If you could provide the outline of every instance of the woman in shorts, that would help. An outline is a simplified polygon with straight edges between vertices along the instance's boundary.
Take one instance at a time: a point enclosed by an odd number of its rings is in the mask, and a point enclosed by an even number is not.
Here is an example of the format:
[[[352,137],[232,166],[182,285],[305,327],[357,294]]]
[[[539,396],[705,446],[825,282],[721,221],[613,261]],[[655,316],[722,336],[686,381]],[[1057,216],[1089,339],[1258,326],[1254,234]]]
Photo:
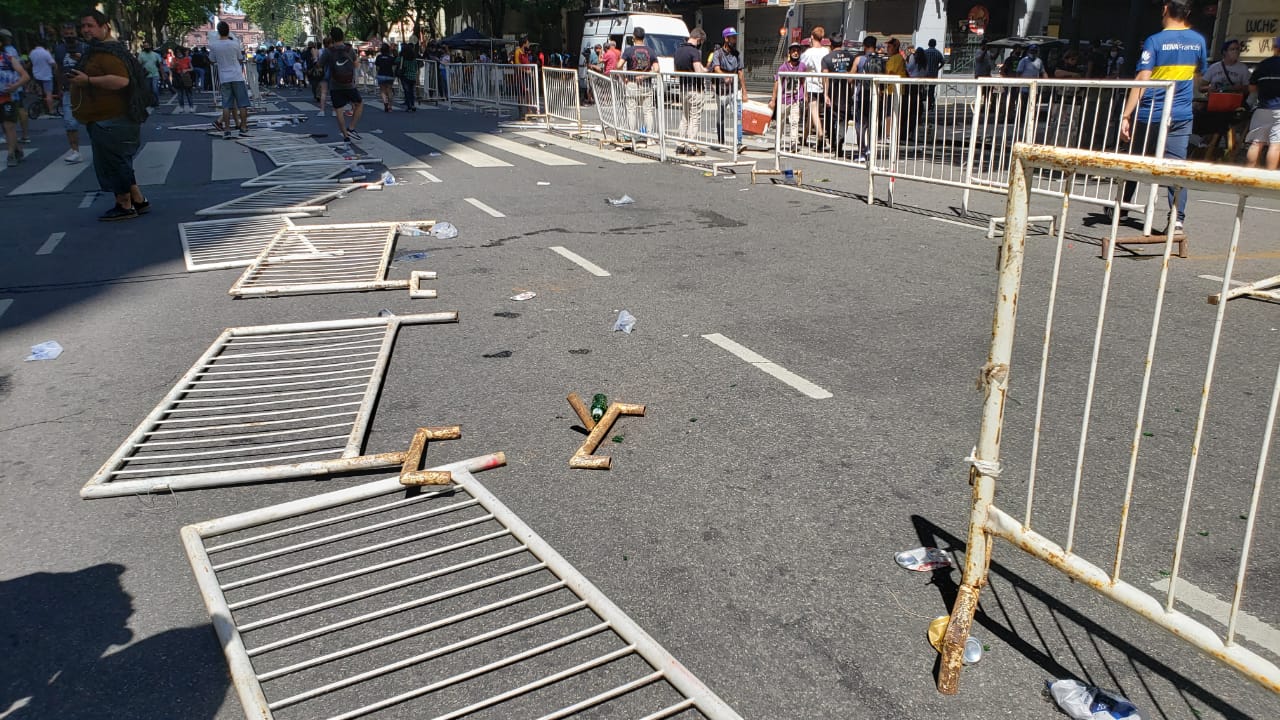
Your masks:
[[[389,44],[384,43],[379,47],[379,52],[374,61],[375,76],[379,91],[384,107],[384,112],[391,112],[395,78],[395,55]]]

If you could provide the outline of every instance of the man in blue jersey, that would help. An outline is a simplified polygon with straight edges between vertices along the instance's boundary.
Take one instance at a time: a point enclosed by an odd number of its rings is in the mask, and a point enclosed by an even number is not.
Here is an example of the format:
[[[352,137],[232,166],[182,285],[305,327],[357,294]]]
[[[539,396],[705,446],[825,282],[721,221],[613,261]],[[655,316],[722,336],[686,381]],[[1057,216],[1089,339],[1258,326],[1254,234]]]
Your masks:
[[[1162,13],[1163,30],[1145,39],[1137,68],[1136,80],[1174,81],[1175,85],[1163,157],[1182,160],[1186,159],[1192,123],[1192,101],[1195,87],[1207,63],[1207,43],[1201,34],[1191,29],[1188,20],[1191,9],[1191,0],[1165,0]],[[1123,141],[1135,140],[1133,150],[1145,155],[1154,155],[1164,111],[1166,93],[1162,90],[1135,88],[1129,92],[1120,123],[1120,136]],[[1168,194],[1170,208],[1176,207],[1175,232],[1182,232],[1188,196],[1185,189],[1169,187]],[[1127,202],[1132,198],[1136,183],[1125,182],[1124,198]]]

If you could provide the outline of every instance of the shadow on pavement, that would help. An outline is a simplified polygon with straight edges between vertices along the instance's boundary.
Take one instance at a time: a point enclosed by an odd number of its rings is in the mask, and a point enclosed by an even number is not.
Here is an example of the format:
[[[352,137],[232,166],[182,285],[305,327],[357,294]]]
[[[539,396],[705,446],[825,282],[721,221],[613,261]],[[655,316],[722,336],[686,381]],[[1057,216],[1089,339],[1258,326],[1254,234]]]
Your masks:
[[[101,564],[70,573],[36,573],[0,582],[0,647],[0,716],[8,720],[92,720],[156,718],[213,719],[222,705],[227,685],[223,661],[216,637],[208,625],[168,630],[112,652],[110,648],[131,642],[132,632],[126,624],[133,611],[132,600],[119,582],[125,567],[115,564]]]

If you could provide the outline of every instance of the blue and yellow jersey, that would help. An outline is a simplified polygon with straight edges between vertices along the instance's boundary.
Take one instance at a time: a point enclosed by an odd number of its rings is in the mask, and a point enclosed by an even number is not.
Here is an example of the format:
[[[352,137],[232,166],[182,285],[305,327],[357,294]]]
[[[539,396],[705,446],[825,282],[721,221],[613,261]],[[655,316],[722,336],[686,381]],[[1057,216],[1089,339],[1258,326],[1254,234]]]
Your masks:
[[[1192,119],[1192,101],[1194,94],[1194,78],[1196,74],[1204,72],[1207,62],[1207,43],[1200,33],[1190,29],[1162,30],[1148,37],[1144,43],[1137,71],[1151,71],[1151,79],[1158,81],[1175,81],[1175,89],[1171,119],[1175,121]],[[1163,113],[1164,93],[1148,89],[1143,95],[1138,112],[1138,120],[1142,122],[1159,122]]]

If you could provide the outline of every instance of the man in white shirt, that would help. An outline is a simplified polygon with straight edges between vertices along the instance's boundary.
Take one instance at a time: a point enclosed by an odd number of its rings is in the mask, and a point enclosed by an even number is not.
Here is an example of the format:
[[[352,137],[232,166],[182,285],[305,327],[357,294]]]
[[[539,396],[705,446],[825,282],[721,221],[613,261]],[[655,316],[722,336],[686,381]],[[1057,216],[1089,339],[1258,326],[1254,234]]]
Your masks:
[[[216,65],[221,89],[222,105],[221,128],[224,134],[224,139],[231,139],[233,135],[229,124],[231,108],[238,109],[238,136],[243,137],[248,135],[247,121],[250,102],[242,64],[244,53],[243,45],[239,39],[230,36],[229,27],[223,20],[217,24],[218,38],[209,43],[210,60]]]
[[[43,89],[46,112],[52,116],[54,108],[53,75],[55,67],[55,62],[53,56],[45,47],[41,40],[37,39],[33,48],[29,54],[29,59],[32,65],[32,77],[39,82]]]
[[[823,79],[816,77],[807,77],[805,81],[805,102],[808,107],[809,122],[817,144],[820,148],[824,135],[823,108]],[[820,73],[823,58],[829,53],[829,47],[823,46],[822,42],[825,37],[825,29],[819,25],[811,30],[810,47],[802,53],[800,60],[801,71],[807,73]]]

